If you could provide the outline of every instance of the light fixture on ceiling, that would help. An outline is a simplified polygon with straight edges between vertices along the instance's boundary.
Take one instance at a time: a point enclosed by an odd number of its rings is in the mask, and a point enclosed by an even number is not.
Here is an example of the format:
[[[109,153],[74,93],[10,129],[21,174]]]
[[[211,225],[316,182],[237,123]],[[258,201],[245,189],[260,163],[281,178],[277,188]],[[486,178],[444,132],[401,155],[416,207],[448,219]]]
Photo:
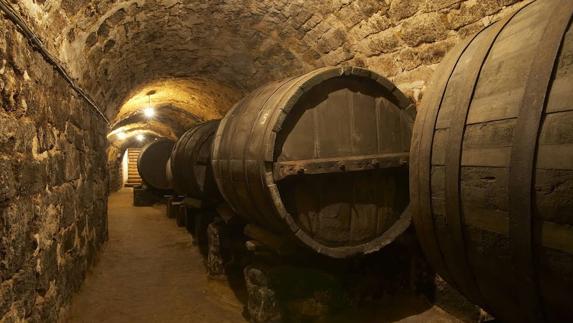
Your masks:
[[[156,91],[151,91],[147,93],[148,99],[148,106],[143,110],[144,116],[148,119],[150,119],[154,117],[156,113],[155,110],[151,104],[151,94],[152,96],[155,92]]]
[[[145,136],[142,134],[140,134],[136,136],[136,139],[140,142],[144,141],[145,140]]]
[[[123,140],[127,139],[127,134],[124,132],[120,132],[117,135],[117,137],[119,140]]]
[[[148,107],[144,109],[144,114],[146,118],[150,119],[154,117],[155,115],[155,111],[153,107]]]

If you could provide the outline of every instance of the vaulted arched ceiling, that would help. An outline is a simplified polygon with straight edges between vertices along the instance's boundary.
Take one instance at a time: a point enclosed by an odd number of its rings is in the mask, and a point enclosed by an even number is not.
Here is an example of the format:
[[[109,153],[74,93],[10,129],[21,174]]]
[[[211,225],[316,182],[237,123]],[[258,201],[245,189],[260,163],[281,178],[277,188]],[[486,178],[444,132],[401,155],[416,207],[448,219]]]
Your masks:
[[[521,0],[491,0],[486,1],[458,0],[414,1],[408,0],[148,0],[13,0],[14,4],[35,28],[51,51],[56,53],[69,71],[104,110],[115,126],[125,126],[132,122],[142,126],[146,122],[137,116],[149,90],[157,90],[158,123],[170,127],[174,134],[199,121],[220,117],[243,95],[266,82],[300,74],[320,66],[347,64],[367,67],[390,78],[409,95],[418,100],[437,63],[457,41],[497,19],[492,16],[504,8]]]

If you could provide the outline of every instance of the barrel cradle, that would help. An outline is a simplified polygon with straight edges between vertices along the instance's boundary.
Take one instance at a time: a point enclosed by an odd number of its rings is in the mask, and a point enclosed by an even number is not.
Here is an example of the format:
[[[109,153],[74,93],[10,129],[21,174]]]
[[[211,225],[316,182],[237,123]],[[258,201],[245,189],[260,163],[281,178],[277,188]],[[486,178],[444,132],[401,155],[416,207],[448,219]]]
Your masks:
[[[153,142],[144,147],[140,155],[137,163],[138,167],[138,171],[143,181],[152,188],[160,190],[169,190],[172,188],[167,176],[167,171],[166,166],[172,150],[174,143],[173,141],[166,139],[162,139]]]
[[[212,162],[215,178],[223,197],[238,214],[268,230],[289,236],[320,253],[333,257],[342,258],[376,251],[391,242],[409,226],[410,218],[405,210],[409,202],[408,171],[409,150],[415,107],[394,85],[379,75],[364,68],[322,68],[305,75],[266,85],[256,90],[236,105],[221,122],[213,143]]]
[[[173,148],[171,155],[169,167],[171,168],[173,177],[173,188],[178,193],[190,197],[204,200],[215,201],[220,200],[220,195],[214,179],[211,164],[211,153],[214,136],[219,124],[220,120],[213,120],[195,126],[188,130],[177,142]]]
[[[411,206],[416,230],[423,250],[438,273],[470,299],[484,307],[503,322],[573,322],[573,145],[573,31],[571,24],[573,0],[543,0],[528,4],[504,20],[492,25],[453,50],[439,67],[423,101],[413,134],[410,171]]]

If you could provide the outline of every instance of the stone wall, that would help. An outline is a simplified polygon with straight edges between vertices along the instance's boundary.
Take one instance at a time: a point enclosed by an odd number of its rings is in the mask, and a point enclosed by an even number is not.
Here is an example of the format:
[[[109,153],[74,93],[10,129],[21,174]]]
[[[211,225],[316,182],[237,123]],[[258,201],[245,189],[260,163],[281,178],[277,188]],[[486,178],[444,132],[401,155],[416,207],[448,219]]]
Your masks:
[[[34,52],[12,23],[0,16],[0,322],[49,322],[56,321],[60,311],[68,304],[74,292],[79,288],[88,269],[94,262],[98,250],[107,237],[107,209],[106,136],[107,126],[38,53]]]
[[[117,192],[123,188],[123,172],[121,162],[121,160],[113,160],[108,162],[109,192]]]
[[[362,64],[388,77],[405,93],[419,103],[435,69],[450,49],[469,36],[501,19],[531,1],[515,0],[393,0],[380,12],[358,24],[348,32],[359,40],[352,46],[352,51],[357,53],[351,60],[358,65]],[[343,60],[340,53],[334,51],[326,54],[332,63]]]

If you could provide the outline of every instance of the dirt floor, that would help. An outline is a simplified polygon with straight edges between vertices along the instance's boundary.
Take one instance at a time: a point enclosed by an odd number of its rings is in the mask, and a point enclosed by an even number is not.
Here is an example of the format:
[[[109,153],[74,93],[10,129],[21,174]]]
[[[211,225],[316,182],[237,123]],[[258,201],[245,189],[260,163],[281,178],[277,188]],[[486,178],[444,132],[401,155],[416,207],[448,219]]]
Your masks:
[[[192,244],[192,239],[185,229],[177,227],[172,219],[166,218],[164,207],[132,207],[132,190],[126,189],[109,197],[109,239],[99,257],[99,262],[89,274],[79,293],[75,296],[64,322],[176,322],[205,323],[246,322],[242,315],[243,305],[224,281],[208,280],[200,253]],[[417,297],[407,296],[394,298],[383,304],[375,304],[359,310],[340,314],[326,320],[333,322],[372,323],[391,322],[451,323],[460,321]]]
[[[192,239],[185,229],[177,227],[172,220],[165,217],[165,209],[161,207],[132,207],[132,190],[126,189],[109,197],[109,240],[100,254],[99,261],[87,278],[79,293],[72,302],[67,320],[69,322],[203,322],[208,323],[245,322],[241,314],[243,306],[236,298],[232,291],[224,282],[208,280],[200,254],[192,244]]]

